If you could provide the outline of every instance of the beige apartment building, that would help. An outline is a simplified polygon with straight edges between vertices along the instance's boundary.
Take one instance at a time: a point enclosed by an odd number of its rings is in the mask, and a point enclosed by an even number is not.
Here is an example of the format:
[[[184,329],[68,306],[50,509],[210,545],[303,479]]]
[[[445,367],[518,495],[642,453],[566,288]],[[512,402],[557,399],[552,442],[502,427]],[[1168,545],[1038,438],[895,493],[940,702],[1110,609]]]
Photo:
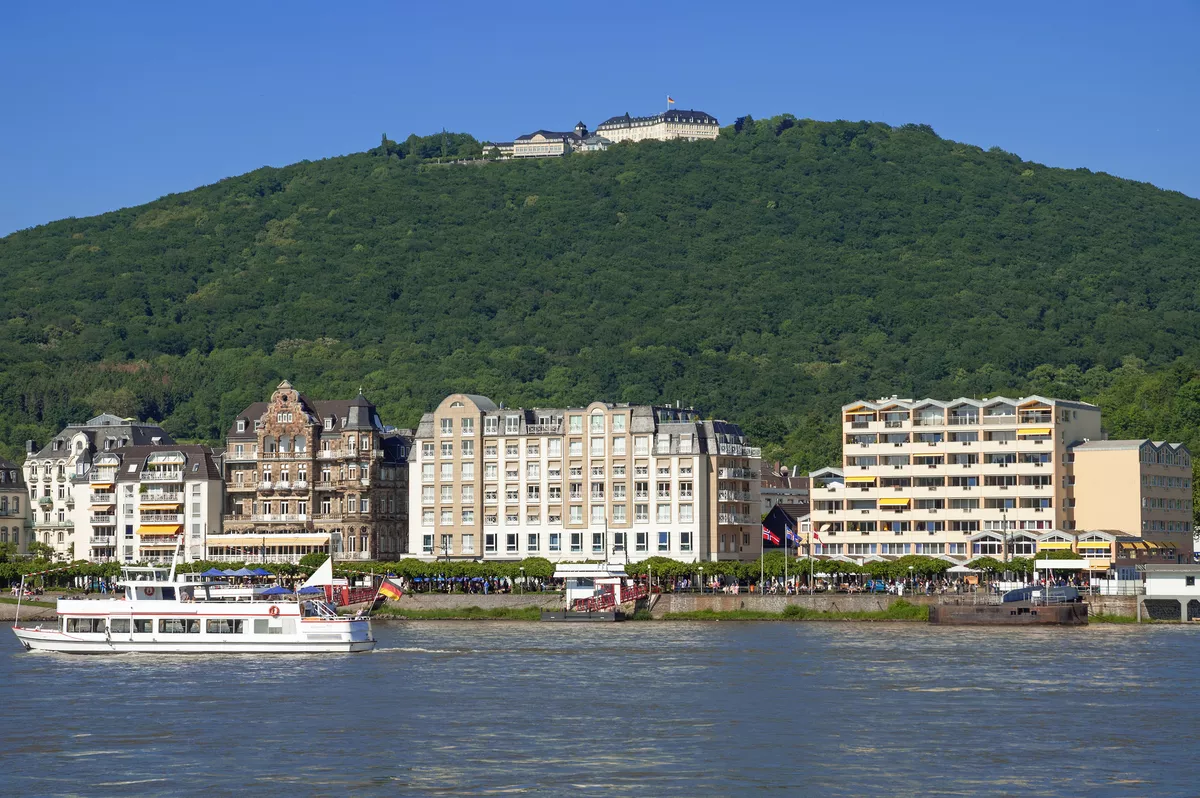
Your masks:
[[[1018,398],[958,399],[948,401],[889,398],[851,403],[842,408],[843,461],[840,474],[828,470],[812,474],[812,525],[823,541],[814,553],[858,557],[916,554],[967,559],[977,556],[1032,555],[1040,537],[1052,530],[1075,530],[1075,490],[1070,477],[1070,451],[1073,444],[1101,437],[1100,408],[1089,404],[1035,396]]]
[[[679,139],[690,140],[712,140],[718,137],[720,128],[716,118],[702,111],[686,110],[670,110],[656,115],[643,117],[631,117],[628,113],[610,118],[599,125],[594,133],[614,143],[624,141],[663,140]]]
[[[1078,443],[1071,447],[1075,500],[1075,520],[1077,528],[1113,531],[1175,544],[1182,553],[1190,555],[1193,545],[1192,461],[1189,450],[1183,444],[1143,440],[1093,440]]]
[[[375,407],[361,393],[352,400],[323,401],[308,399],[285,380],[279,384],[268,402],[254,403],[236,416],[228,433],[224,462],[227,498],[222,533],[207,536],[208,559],[221,561],[296,562],[307,553],[330,551],[337,560],[397,559],[407,551],[407,458],[411,437],[383,425]]]
[[[31,530],[30,498],[20,468],[4,458],[0,458],[0,544],[13,544],[18,552],[25,552]]]
[[[760,450],[749,445],[738,426],[726,422],[702,420],[696,410],[596,402],[585,407],[560,409],[506,409],[484,396],[456,394],[446,397],[432,413],[425,414],[416,433],[409,485],[410,551],[425,559],[514,560],[536,555],[556,561],[637,560],[660,555],[693,562],[721,559],[754,559],[761,552],[759,470]]]
[[[540,130],[519,137],[512,143],[511,158],[550,157],[562,156],[582,147],[584,141],[588,136],[587,127],[580,121],[573,131],[563,132]]]

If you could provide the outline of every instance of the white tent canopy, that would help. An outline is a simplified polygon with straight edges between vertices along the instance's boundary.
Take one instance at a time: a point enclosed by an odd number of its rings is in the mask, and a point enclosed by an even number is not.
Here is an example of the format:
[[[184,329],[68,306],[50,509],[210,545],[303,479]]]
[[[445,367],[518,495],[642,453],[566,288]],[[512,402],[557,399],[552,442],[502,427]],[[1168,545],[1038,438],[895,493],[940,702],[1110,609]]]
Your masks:
[[[309,587],[321,587],[333,584],[332,557],[330,557],[302,584],[301,589]]]
[[[970,568],[964,565],[956,565],[947,569],[946,573],[962,574],[969,573],[979,573],[979,570]]]

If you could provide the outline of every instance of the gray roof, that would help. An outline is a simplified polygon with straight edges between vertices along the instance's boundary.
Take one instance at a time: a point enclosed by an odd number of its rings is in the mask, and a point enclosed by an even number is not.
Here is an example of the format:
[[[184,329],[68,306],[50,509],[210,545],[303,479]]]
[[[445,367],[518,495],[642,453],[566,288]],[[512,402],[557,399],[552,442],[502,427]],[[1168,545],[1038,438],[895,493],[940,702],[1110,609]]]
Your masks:
[[[117,472],[117,482],[137,482],[140,478],[140,472],[145,466],[145,462],[151,455],[172,452],[180,452],[185,458],[185,479],[197,479],[222,480],[222,475],[214,458],[212,449],[207,446],[191,444],[171,444],[169,445],[131,446],[104,453],[108,455],[115,455],[120,459],[121,465]],[[138,469],[131,473],[128,467],[137,463]]]
[[[302,394],[298,394],[299,404],[313,419],[313,423],[323,423],[326,418],[333,418],[332,432],[353,429],[384,429],[375,407],[361,392],[352,400],[313,400]],[[227,433],[228,439],[239,440],[254,440],[257,436],[253,422],[260,420],[269,408],[269,402],[254,402],[235,417]],[[237,423],[240,419],[246,421],[246,428],[244,432],[237,432]]]
[[[627,112],[620,116],[611,117],[600,124],[596,130],[606,127],[615,128],[627,127],[641,123],[654,123],[662,121],[678,122],[696,124],[707,124],[718,125],[717,119],[706,112],[691,110],[670,110],[652,116],[632,117]]]
[[[544,130],[537,130],[532,133],[523,135],[516,138],[514,143],[517,142],[530,140],[535,136],[540,135],[549,139],[580,141],[582,137],[574,131],[561,132]]]
[[[82,461],[89,461],[93,453],[104,450],[103,442],[107,439],[116,443],[109,450],[127,446],[155,444],[154,438],[158,438],[160,443],[173,443],[173,439],[157,424],[122,418],[112,414],[101,414],[82,424],[70,424],[56,435],[43,447],[35,453],[27,456],[27,460],[46,458],[48,459],[70,457],[75,453],[65,448],[54,450],[54,442],[59,441],[62,447],[67,447],[71,438],[82,433],[88,441],[88,451],[83,453]]]
[[[1070,447],[1073,451],[1108,451],[1137,450],[1148,444],[1157,449],[1168,447],[1175,450],[1189,451],[1183,443],[1168,443],[1164,441],[1155,441],[1148,439],[1118,439],[1112,440],[1085,441],[1075,444]]]

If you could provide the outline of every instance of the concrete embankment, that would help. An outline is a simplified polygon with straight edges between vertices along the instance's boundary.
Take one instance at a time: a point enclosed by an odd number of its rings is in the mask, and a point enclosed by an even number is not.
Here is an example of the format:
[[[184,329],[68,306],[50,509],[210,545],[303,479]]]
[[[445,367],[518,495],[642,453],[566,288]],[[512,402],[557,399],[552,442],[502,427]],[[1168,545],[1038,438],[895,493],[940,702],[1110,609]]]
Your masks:
[[[476,607],[484,609],[506,608],[510,609],[533,608],[549,610],[562,608],[563,598],[559,593],[497,594],[450,594],[428,593],[406,593],[397,601],[389,602],[389,605],[401,609],[424,610],[455,610]]]
[[[57,618],[55,608],[48,607],[32,606],[23,603],[20,608],[20,617],[21,621],[30,620],[52,620]],[[0,603],[0,621],[13,621],[16,617],[17,604]]]
[[[882,612],[901,598],[912,604],[933,604],[939,601],[939,596],[907,595],[901,597],[884,594],[822,594],[793,596],[741,594],[737,595],[715,594],[663,594],[651,611],[653,617],[660,618],[669,613],[705,611],[722,612],[742,610],[782,613],[787,606],[791,605],[814,611],[831,612]],[[1094,596],[1089,598],[1089,614],[1099,614],[1136,617],[1135,600],[1133,596]]]

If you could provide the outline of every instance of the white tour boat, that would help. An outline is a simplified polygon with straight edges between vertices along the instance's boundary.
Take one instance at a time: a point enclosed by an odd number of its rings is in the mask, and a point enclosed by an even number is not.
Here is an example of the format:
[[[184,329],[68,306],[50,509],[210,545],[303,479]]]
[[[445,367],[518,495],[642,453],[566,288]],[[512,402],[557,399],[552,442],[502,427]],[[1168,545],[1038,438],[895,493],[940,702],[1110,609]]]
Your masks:
[[[137,652],[156,653],[344,653],[368,651],[375,647],[369,617],[338,616],[322,590],[316,598],[307,598],[301,593],[274,601],[266,586],[238,586],[210,581],[189,581],[187,574],[176,580],[177,555],[171,567],[124,567],[119,584],[124,596],[107,599],[60,599],[57,604],[58,623],[21,626],[14,622],[13,631],[25,649],[86,654]],[[305,587],[319,587],[332,582],[332,564],[329,560],[305,583]]]

